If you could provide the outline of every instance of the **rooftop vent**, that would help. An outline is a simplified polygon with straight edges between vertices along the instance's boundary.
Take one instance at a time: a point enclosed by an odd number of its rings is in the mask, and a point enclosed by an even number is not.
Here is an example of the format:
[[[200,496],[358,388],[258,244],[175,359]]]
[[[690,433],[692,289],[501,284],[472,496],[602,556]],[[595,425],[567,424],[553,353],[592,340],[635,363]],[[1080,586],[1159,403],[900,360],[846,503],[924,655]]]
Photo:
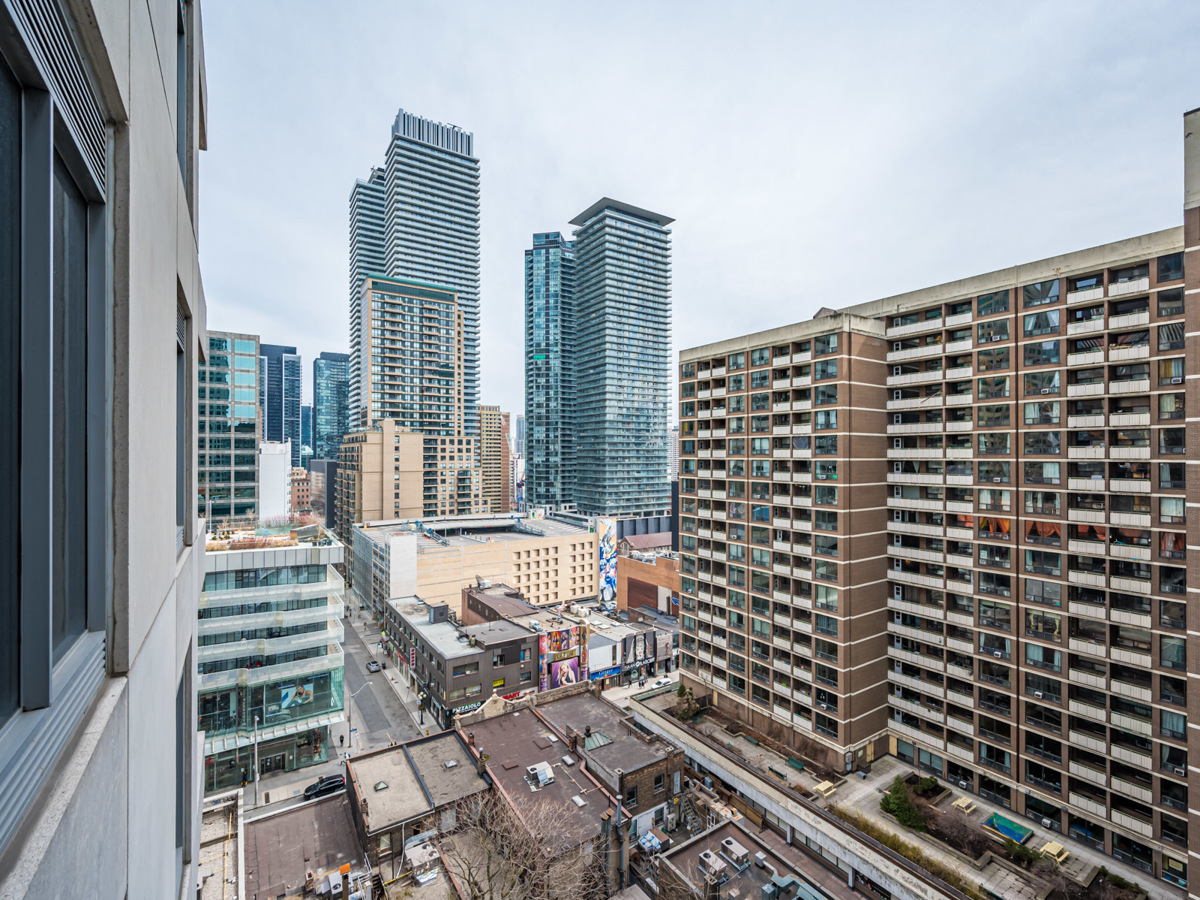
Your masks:
[[[379,792],[388,789],[389,785],[386,781],[379,781],[374,784],[374,791]]]
[[[575,760],[573,756],[569,755],[564,755],[561,759],[562,763],[566,766],[572,766],[575,764]]]
[[[448,760],[444,761],[443,765],[445,769],[449,770],[458,766],[458,761],[453,759]]]
[[[586,805],[586,801],[579,795],[574,795],[571,799],[576,806],[581,808]]]

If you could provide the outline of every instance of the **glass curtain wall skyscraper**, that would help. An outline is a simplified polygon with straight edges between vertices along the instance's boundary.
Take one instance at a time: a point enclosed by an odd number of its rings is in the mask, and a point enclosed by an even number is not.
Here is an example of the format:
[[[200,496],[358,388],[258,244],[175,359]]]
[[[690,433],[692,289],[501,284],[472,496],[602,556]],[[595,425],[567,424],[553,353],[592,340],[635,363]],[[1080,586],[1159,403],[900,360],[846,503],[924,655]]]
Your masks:
[[[275,442],[290,441],[292,449],[292,466],[301,465],[301,394],[302,362],[294,347],[266,344],[260,344],[260,369],[259,401],[262,412],[262,436],[264,440]]]
[[[198,515],[212,525],[239,519],[257,520],[258,451],[259,437],[259,386],[260,350],[258,337],[254,335],[208,331],[209,354],[199,362],[198,447]]]
[[[350,354],[322,352],[313,363],[313,459],[337,460],[342,438],[350,431],[349,410],[348,402]]]
[[[575,267],[573,245],[558,232],[534,234],[532,248],[525,251],[525,344],[526,414],[524,420],[518,418],[518,442],[526,458],[526,501],[533,506],[557,506],[574,502],[574,427],[575,327],[574,298]]]
[[[370,336],[361,334],[361,284],[368,274],[415,280],[454,290],[463,322],[463,403],[465,434],[475,436],[479,433],[479,160],[474,156],[473,135],[453,125],[446,125],[399,110],[394,122],[383,169],[374,168],[366,181],[357,181],[350,197],[350,280],[351,330],[351,418],[356,428],[372,424],[363,419],[367,399],[361,395],[363,372],[362,342]]]
[[[576,503],[584,513],[625,518],[668,515],[670,504],[666,438],[671,375],[670,224],[674,219],[605,197],[573,219],[575,268],[574,412]]]

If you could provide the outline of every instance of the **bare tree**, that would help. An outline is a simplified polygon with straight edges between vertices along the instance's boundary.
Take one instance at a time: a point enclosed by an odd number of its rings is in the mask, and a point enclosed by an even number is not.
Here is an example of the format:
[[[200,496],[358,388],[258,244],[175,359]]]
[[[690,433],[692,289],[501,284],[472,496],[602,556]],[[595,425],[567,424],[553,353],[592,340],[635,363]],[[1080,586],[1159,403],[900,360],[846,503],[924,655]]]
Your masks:
[[[470,900],[602,900],[607,896],[605,856],[597,840],[575,845],[566,839],[551,810],[528,803],[509,803],[496,790],[461,801],[455,808],[455,829],[441,840],[441,849],[463,895]]]
[[[987,849],[990,839],[971,823],[965,814],[958,810],[950,810],[937,817],[935,824],[935,830],[970,856],[976,858]]]

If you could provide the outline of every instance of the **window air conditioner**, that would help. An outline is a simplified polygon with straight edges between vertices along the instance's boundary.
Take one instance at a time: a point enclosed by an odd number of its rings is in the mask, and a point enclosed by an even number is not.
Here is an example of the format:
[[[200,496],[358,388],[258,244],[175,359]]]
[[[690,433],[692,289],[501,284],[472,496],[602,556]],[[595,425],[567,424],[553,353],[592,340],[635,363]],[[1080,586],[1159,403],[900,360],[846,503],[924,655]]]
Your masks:
[[[993,483],[1000,483],[1002,482],[1002,478],[1000,477],[994,477],[993,479]]]
[[[1171,380],[1171,384],[1183,384],[1183,377],[1172,377]]]
[[[828,710],[828,705],[825,703],[818,703],[819,708],[822,710]]]
[[[1034,697],[1038,699],[1042,699],[1043,697],[1043,692],[1041,691],[1035,691],[1033,694]]]
[[[1171,769],[1174,774],[1181,777],[1186,775],[1186,770],[1184,767],[1174,766],[1170,766]]]
[[[1051,819],[1047,818],[1041,818],[1041,824],[1043,827],[1050,828],[1052,824]]]
[[[1002,651],[993,651],[993,656],[996,658],[1002,658],[1003,654],[1002,655]]]
[[[1050,388],[1042,388],[1040,392],[1042,395],[1050,394],[1052,389]]]
[[[969,787],[969,782],[965,780],[958,780],[958,786],[965,789]]]

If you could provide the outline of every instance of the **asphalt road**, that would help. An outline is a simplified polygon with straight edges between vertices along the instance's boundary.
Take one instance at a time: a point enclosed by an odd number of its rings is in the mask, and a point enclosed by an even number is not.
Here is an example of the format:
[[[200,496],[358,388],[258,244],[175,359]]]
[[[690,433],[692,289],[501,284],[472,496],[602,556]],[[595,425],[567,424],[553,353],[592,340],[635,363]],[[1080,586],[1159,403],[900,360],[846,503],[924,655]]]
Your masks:
[[[367,673],[365,667],[372,658],[357,630],[347,624],[343,645],[344,653],[345,690],[347,699],[369,681],[370,685],[354,696],[354,715],[352,726],[357,729],[362,750],[367,750],[385,746],[392,741],[399,743],[418,737],[421,733],[387,681],[387,672]]]

